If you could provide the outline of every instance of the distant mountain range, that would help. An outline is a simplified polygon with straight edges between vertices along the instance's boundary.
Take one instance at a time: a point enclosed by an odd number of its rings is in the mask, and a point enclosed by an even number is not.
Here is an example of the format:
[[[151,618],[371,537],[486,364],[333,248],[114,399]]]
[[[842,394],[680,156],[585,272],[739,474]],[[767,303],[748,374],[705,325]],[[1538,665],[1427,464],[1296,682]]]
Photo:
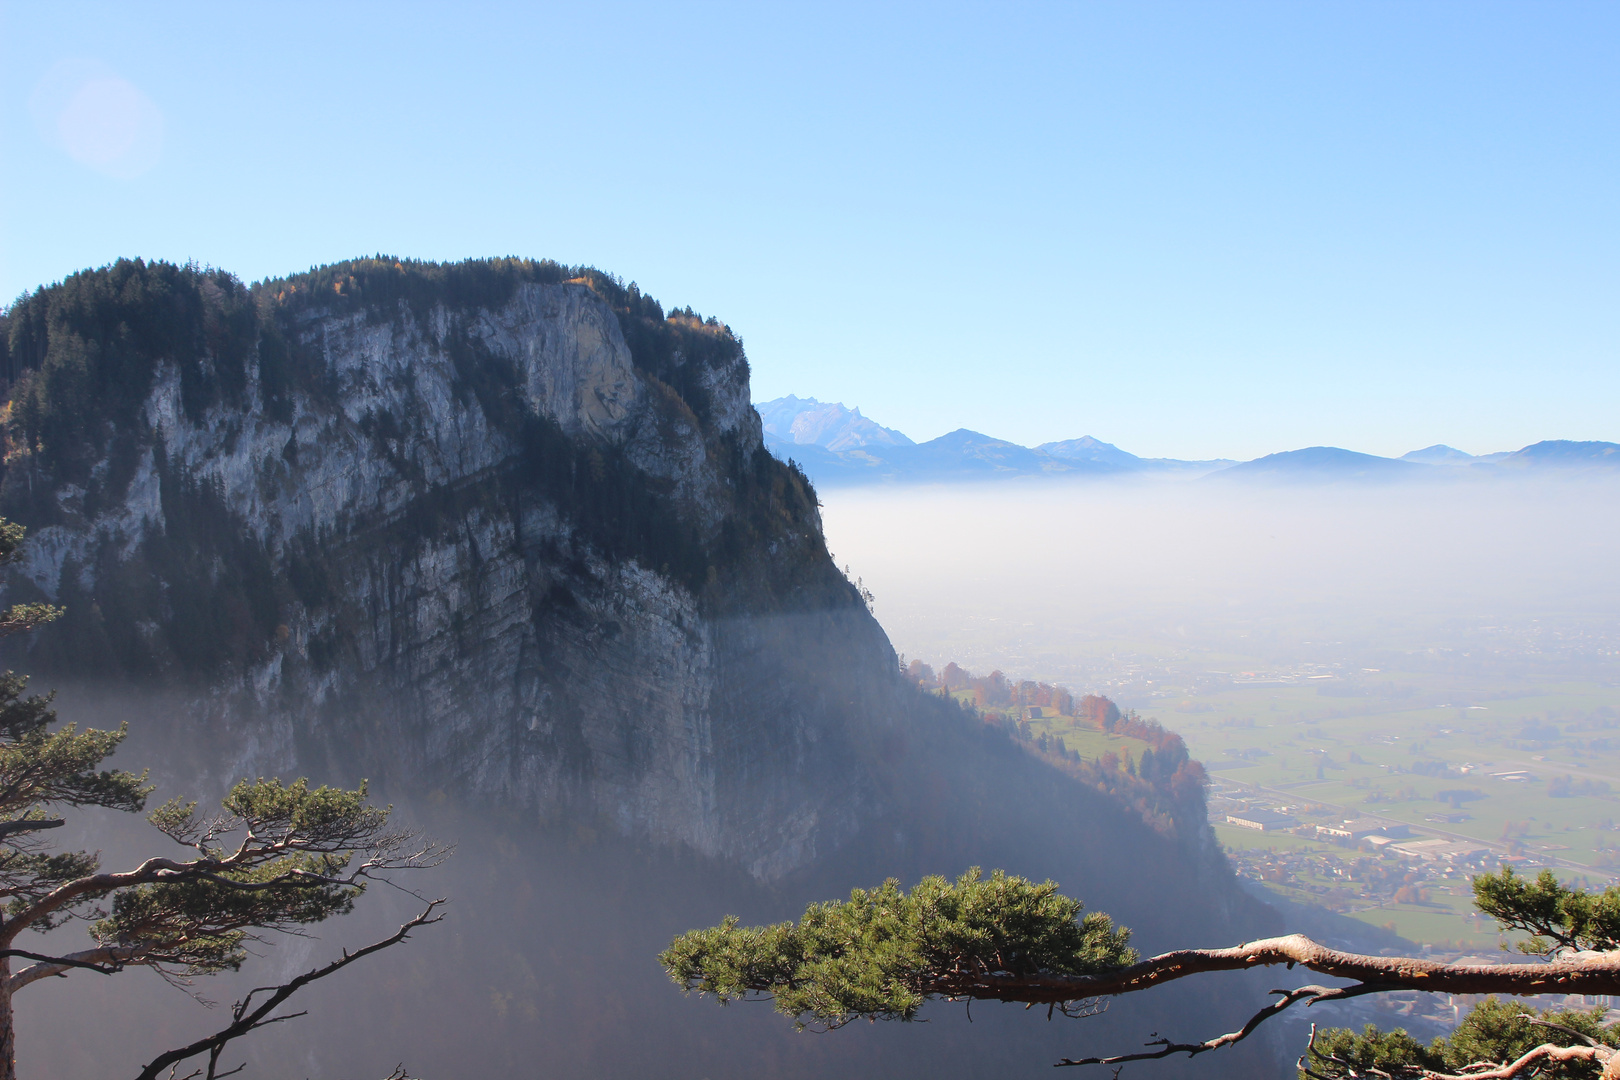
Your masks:
[[[1397,460],[1331,447],[1313,447],[1274,454],[1230,466],[1210,478],[1226,481],[1249,479],[1276,482],[1384,482],[1423,479],[1485,478],[1527,472],[1569,473],[1598,472],[1620,475],[1620,445],[1609,442],[1548,440],[1515,451],[1476,456],[1439,444],[1407,453]]]
[[[794,459],[819,486],[880,482],[939,482],[1021,476],[1096,476],[1135,473],[1173,474],[1194,477],[1236,464],[1228,460],[1200,462],[1143,458],[1089,436],[1044,444],[1032,449],[963,428],[920,444],[894,429],[884,427],[845,405],[789,396],[755,405],[763,423],[766,444],[778,457]]]
[[[755,405],[763,422],[766,446],[779,458],[794,460],[819,487],[872,483],[933,483],[1025,477],[1150,477],[1281,483],[1377,483],[1429,478],[1479,477],[1535,471],[1620,473],[1620,443],[1547,440],[1515,451],[1474,456],[1439,443],[1392,459],[1333,447],[1310,447],[1243,462],[1226,459],[1199,461],[1140,457],[1088,435],[1029,448],[963,428],[920,444],[842,404],[789,396]]]

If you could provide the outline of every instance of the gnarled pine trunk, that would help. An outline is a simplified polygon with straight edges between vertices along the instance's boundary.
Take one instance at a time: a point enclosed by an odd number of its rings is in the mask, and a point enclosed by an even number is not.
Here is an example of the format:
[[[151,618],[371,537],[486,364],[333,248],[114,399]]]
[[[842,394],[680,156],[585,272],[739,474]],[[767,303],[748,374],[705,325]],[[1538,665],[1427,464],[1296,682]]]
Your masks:
[[[15,1049],[15,1031],[12,995],[9,985],[11,970],[10,957],[0,957],[0,1080],[16,1080]]]

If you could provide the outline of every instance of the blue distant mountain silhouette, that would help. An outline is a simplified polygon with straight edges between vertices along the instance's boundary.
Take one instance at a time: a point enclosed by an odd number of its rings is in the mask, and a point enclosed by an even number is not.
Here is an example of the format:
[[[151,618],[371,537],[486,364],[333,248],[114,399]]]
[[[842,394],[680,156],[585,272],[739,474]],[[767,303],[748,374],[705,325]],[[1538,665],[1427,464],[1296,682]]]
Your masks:
[[[1399,460],[1423,464],[1449,465],[1471,463],[1479,459],[1458,449],[1442,444],[1436,444],[1431,446],[1404,454]]]
[[[1620,469],[1620,444],[1597,441],[1548,440],[1533,444],[1513,453],[1502,456],[1494,463],[1499,468],[1523,468],[1546,467],[1566,469]]]
[[[755,405],[762,418],[766,447],[779,458],[795,460],[817,486],[881,483],[936,483],[1019,478],[1206,478],[1212,481],[1305,484],[1389,483],[1417,480],[1478,480],[1531,472],[1620,474],[1620,443],[1546,440],[1518,450],[1476,456],[1439,443],[1396,459],[1322,445],[1272,454],[1245,463],[1224,459],[1200,461],[1140,457],[1090,435],[1028,447],[964,428],[921,444],[862,415],[859,409],[792,395]]]
[[[1433,471],[1437,466],[1365,454],[1336,447],[1319,446],[1273,454],[1231,466],[1206,478],[1224,480],[1263,480],[1277,482],[1324,482],[1407,480]]]
[[[1090,436],[1085,436],[1081,438],[1041,444],[1037,449],[1063,461],[1084,461],[1124,470],[1153,467],[1155,461],[1144,459]]]

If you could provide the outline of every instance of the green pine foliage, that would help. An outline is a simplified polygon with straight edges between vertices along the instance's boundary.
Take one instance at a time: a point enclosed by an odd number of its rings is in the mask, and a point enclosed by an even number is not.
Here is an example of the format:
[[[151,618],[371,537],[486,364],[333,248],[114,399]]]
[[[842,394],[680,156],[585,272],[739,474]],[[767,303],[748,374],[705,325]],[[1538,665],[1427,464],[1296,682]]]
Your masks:
[[[1620,888],[1611,886],[1596,894],[1562,885],[1551,870],[1542,870],[1533,881],[1521,877],[1505,866],[1496,874],[1484,874],[1472,881],[1476,908],[1497,920],[1505,930],[1515,930],[1531,935],[1517,946],[1527,954],[1549,956],[1568,950],[1606,951],[1620,949]]]
[[[1385,1032],[1369,1023],[1360,1034],[1348,1029],[1330,1029],[1317,1034],[1307,1055],[1306,1067],[1325,1076],[1340,1077],[1376,1076],[1376,1069],[1392,1075],[1421,1070],[1439,1070],[1445,1066],[1443,1047],[1426,1045],[1413,1038],[1403,1028]],[[1310,1080],[1309,1073],[1300,1072],[1301,1080]]]
[[[57,717],[51,706],[52,696],[24,695],[28,678],[9,672],[0,674],[0,777],[0,820],[36,812],[43,805],[95,806],[139,812],[149,789],[144,778],[119,770],[95,770],[115,750],[125,737],[125,730],[79,732],[72,723],[50,730]]]
[[[1620,1032],[1601,1023],[1606,1010],[1600,1006],[1587,1010],[1539,1009],[1492,997],[1473,1008],[1449,1037],[1437,1038],[1426,1046],[1401,1029],[1385,1032],[1370,1024],[1360,1033],[1342,1028],[1317,1034],[1300,1073],[1301,1080],[1311,1080],[1312,1074],[1337,1080],[1383,1075],[1396,1080],[1417,1080],[1429,1072],[1456,1074],[1478,1069],[1481,1063],[1506,1064],[1545,1044],[1568,1045],[1580,1043],[1570,1032],[1607,1046],[1620,1047]],[[1598,1080],[1603,1066],[1591,1061],[1545,1062],[1535,1076],[1560,1080]]]
[[[150,788],[145,775],[98,768],[126,737],[125,727],[115,731],[79,730],[72,723],[52,730],[56,718],[50,696],[25,695],[27,678],[10,672],[0,673],[0,825],[8,833],[0,844],[0,893],[7,918],[16,918],[62,886],[96,871],[100,858],[88,852],[52,852],[37,841],[38,833],[64,823],[51,815],[57,808],[96,806],[131,812],[141,811]],[[72,905],[44,914],[28,928],[43,932],[59,925],[75,912]]]
[[[1038,884],[996,870],[987,880],[976,867],[953,882],[938,876],[926,877],[907,893],[893,878],[872,890],[854,889],[849,900],[810,905],[799,922],[744,928],[734,916],[714,928],[689,932],[676,939],[658,958],[673,980],[685,990],[714,995],[720,1002],[769,995],[778,1011],[795,1018],[797,1026],[839,1027],[857,1018],[912,1021],[925,1001],[936,993],[938,973],[963,970],[1023,976],[1095,973],[1133,963],[1137,955],[1128,946],[1129,932],[1100,913],[1082,914],[1082,904],[1059,893],[1051,881]]]
[[[186,977],[237,969],[248,956],[246,945],[252,936],[267,930],[292,931],[350,911],[366,884],[346,876],[358,848],[374,847],[385,834],[389,810],[368,805],[364,783],[359,789],[311,788],[303,778],[290,784],[262,779],[239,782],[222,802],[222,816],[199,818],[196,804],[173,799],[152,813],[149,820],[162,832],[202,857],[193,864],[209,871],[138,884],[115,893],[109,915],[94,922],[89,930],[98,943],[111,948],[134,949]]]
[[[1478,1061],[1511,1062],[1538,1046],[1548,1043],[1567,1044],[1575,1042],[1557,1028],[1564,1028],[1609,1046],[1620,1046],[1620,1032],[1604,1027],[1602,1020],[1606,1010],[1600,1006],[1584,1010],[1526,1008],[1522,1003],[1492,997],[1472,1009],[1451,1036],[1436,1042],[1443,1048],[1446,1063],[1452,1071],[1459,1071]],[[1570,1063],[1547,1071],[1542,1075],[1558,1077],[1596,1077],[1602,1069],[1593,1063]]]

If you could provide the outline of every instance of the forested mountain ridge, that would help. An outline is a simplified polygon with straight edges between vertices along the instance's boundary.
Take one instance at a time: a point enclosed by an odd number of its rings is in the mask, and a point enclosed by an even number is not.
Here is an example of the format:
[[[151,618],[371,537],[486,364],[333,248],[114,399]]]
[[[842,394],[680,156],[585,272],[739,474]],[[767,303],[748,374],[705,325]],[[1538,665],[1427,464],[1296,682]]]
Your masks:
[[[181,704],[165,722],[187,746],[188,783],[222,783],[245,774],[375,779],[385,796],[456,805],[503,824],[480,842],[517,860],[612,841],[717,871],[674,870],[585,908],[620,910],[651,941],[675,928],[661,889],[681,880],[683,903],[801,905],[803,898],[883,874],[957,873],[974,862],[1061,880],[1135,928],[1148,948],[1251,933],[1258,917],[1205,835],[1164,837],[1131,809],[1024,752],[1007,734],[903,680],[887,638],[826,552],[814,493],[802,474],[765,451],[741,342],[719,321],[661,307],[635,287],[590,270],[512,259],[443,265],[369,258],[247,287],[224,272],[133,261],[79,274],[17,302],[0,325],[7,439],[0,513],[29,527],[30,544],[4,599],[62,603],[68,613],[6,662],[46,682],[161,689]],[[437,977],[477,995],[531,994],[526,1029],[481,1015],[443,1045],[477,1044],[491,1067],[516,1067],[540,1038],[567,1075],[640,1075],[639,1044],[515,974],[486,989],[462,944]],[[532,937],[491,944],[486,968],[578,947],[571,1000],[640,993],[655,947],[630,955],[586,914],[539,918]],[[747,1047],[702,1043],[727,1016],[644,1027],[733,1061],[708,1074],[764,1075]],[[477,912],[486,856],[468,850],[444,890]],[[895,1071],[856,1050],[840,1072]],[[1219,1013],[1219,1004],[1179,1001],[1168,1010]],[[953,1050],[942,1074],[973,1068]],[[766,1072],[805,1075],[791,1057]],[[570,1060],[546,1032],[566,1030]]]

